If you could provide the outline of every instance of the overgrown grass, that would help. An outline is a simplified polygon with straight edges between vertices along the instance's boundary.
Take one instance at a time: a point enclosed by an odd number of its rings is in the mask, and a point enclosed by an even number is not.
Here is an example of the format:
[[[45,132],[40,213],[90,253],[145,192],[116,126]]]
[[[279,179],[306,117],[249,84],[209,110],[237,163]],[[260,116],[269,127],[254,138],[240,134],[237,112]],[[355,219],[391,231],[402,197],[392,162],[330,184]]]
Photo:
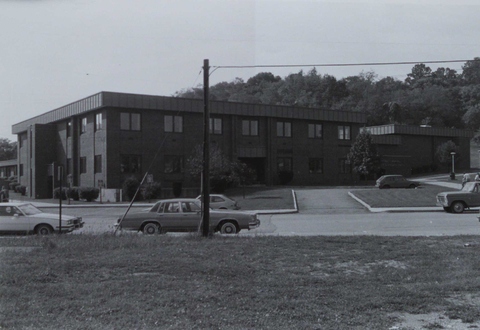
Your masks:
[[[207,240],[193,235],[147,237],[139,235],[112,236],[76,235],[63,235],[50,237],[2,238],[0,246],[19,247],[19,249],[0,249],[0,328],[11,329],[307,329],[387,329],[397,321],[391,314],[395,312],[421,313],[444,311],[452,318],[460,318],[465,322],[480,321],[480,310],[471,302],[480,297],[479,260],[480,239],[476,237],[435,237],[417,238],[395,237],[215,237]],[[37,247],[31,251],[25,247]]]

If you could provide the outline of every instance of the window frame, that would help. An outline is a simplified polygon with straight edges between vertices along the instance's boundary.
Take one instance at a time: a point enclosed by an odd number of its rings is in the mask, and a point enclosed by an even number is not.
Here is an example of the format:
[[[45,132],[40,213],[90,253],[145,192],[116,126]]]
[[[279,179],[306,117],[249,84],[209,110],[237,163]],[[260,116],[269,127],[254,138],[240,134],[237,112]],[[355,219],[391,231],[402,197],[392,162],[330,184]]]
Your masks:
[[[213,117],[209,118],[209,133],[215,135],[222,135],[223,133],[223,119],[218,117]],[[217,123],[219,123],[219,128],[216,126],[218,126]]]
[[[87,173],[87,157],[85,156],[81,157],[79,157],[79,173],[82,174]]]
[[[100,154],[94,156],[94,173],[102,173],[102,155]]]
[[[170,133],[183,133],[183,116],[173,115],[165,115],[164,118],[164,131]]]
[[[308,138],[311,139],[323,139],[323,124],[311,123],[309,123],[308,126]],[[318,128],[320,128],[320,134],[316,134],[318,133]]]
[[[276,129],[277,137],[282,137],[291,138],[292,136],[292,122],[286,121],[277,121],[276,125]]]
[[[100,112],[95,114],[95,131],[98,131],[103,129],[103,117],[102,112]]]
[[[339,168],[338,170],[340,174],[351,174],[352,172],[352,168],[351,164],[348,160],[347,158],[339,158]]]
[[[349,141],[351,140],[351,126],[349,125],[338,125],[338,140],[342,140]]]
[[[242,119],[242,136],[259,136],[259,121],[254,119]]]
[[[165,155],[164,158],[164,173],[167,174],[177,174],[184,173],[184,156],[182,155]],[[172,170],[170,171],[167,169],[171,168]]]
[[[81,126],[80,132],[82,133],[80,134],[86,133],[87,129],[88,121],[87,122],[87,117],[82,117],[80,126]]]
[[[137,173],[141,173],[142,171],[142,155],[134,154],[121,154],[120,157],[120,169],[121,173],[132,174]],[[130,168],[132,164],[136,165],[136,170],[131,170]],[[127,164],[128,162],[128,166],[122,167],[124,165],[124,161],[125,159]]]
[[[309,158],[308,163],[308,169],[310,174],[322,174],[324,173],[323,164],[323,158]],[[313,164],[314,166],[311,165]]]
[[[120,112],[120,130],[125,131],[140,131],[142,130],[141,117],[141,113],[135,112]],[[133,125],[136,123],[138,125]],[[133,119],[136,118],[136,120]]]
[[[277,172],[279,173],[284,171],[287,172],[293,171],[293,158],[291,157],[277,157]],[[281,168],[280,165],[280,164],[281,160],[283,164],[288,163],[286,167],[284,164]]]

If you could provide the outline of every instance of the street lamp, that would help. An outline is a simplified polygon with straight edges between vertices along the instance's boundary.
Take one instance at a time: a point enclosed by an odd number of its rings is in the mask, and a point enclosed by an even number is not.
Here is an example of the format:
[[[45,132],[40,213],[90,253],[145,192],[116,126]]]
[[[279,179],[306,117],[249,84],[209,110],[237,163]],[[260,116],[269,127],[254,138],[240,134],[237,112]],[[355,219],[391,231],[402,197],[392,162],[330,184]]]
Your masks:
[[[452,158],[452,171],[450,176],[452,180],[455,180],[455,170],[454,163],[455,155],[456,153],[454,152],[449,153],[451,154]]]

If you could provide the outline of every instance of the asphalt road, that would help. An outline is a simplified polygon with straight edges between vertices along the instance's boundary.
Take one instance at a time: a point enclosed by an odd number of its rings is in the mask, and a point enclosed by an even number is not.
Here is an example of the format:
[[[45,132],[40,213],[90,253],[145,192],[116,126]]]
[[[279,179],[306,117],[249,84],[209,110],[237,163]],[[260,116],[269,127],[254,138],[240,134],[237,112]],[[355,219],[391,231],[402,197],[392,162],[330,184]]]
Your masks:
[[[277,235],[281,236],[296,235],[308,236],[315,235],[348,235],[417,236],[470,235],[480,235],[480,224],[477,219],[478,211],[472,211],[461,214],[450,214],[442,211],[432,212],[391,212],[371,213],[348,195],[348,189],[300,189],[296,190],[299,213],[288,214],[261,215],[261,227],[251,231],[242,231],[240,235]],[[86,223],[85,227],[75,233],[106,233],[114,231],[113,223],[126,211],[122,208],[69,208],[62,211],[66,214],[81,215]],[[134,208],[131,212],[138,211],[140,208]]]

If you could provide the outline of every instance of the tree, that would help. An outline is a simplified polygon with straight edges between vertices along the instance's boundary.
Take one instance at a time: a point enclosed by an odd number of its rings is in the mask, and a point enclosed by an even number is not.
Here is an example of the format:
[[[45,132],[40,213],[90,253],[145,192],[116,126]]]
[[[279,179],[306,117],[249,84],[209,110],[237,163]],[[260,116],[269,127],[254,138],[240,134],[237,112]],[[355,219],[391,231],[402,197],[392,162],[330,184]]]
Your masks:
[[[463,83],[467,85],[480,84],[480,57],[475,57],[473,61],[467,61],[464,66],[462,66],[463,71],[461,76]]]
[[[450,165],[452,160],[452,155],[450,153],[455,152],[455,162],[459,159],[461,155],[458,152],[458,146],[452,141],[450,140],[446,142],[439,145],[436,150],[436,156],[438,160],[441,164],[449,166]]]
[[[17,157],[17,144],[16,142],[12,142],[8,139],[4,138],[0,138],[0,161],[3,160],[7,160],[16,159]]]
[[[353,171],[366,179],[368,175],[372,174],[379,169],[380,162],[380,158],[377,152],[376,147],[373,141],[371,134],[365,129],[358,134],[354,143],[353,144],[347,157],[348,160],[352,166]]]

